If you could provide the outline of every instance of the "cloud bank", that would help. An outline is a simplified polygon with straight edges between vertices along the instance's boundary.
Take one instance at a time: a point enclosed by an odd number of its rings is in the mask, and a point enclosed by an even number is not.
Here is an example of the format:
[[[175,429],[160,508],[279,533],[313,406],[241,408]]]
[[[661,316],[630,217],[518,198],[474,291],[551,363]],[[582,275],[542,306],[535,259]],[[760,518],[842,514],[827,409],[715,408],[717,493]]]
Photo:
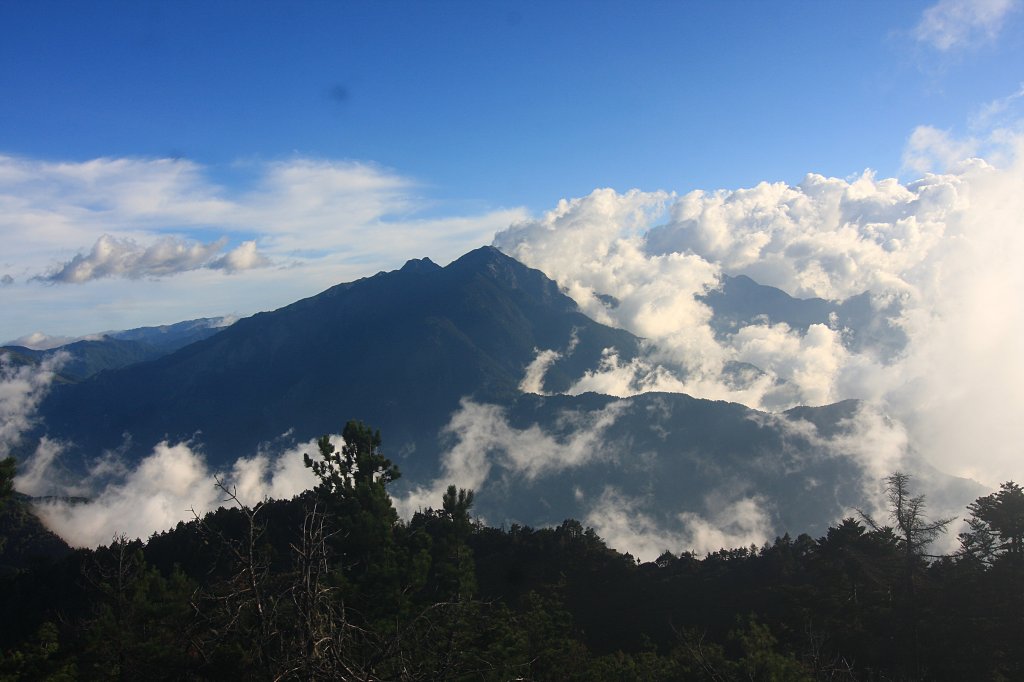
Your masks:
[[[852,397],[870,401],[904,425],[919,452],[941,469],[992,484],[1024,476],[1016,444],[1024,440],[1024,427],[1016,416],[1024,400],[1024,362],[1019,351],[1024,335],[1024,313],[1016,298],[1024,286],[1024,239],[1020,216],[1024,215],[1024,143],[1005,128],[986,137],[1001,165],[973,158],[907,183],[866,172],[849,180],[810,174],[798,185],[766,182],[747,189],[675,194],[597,190],[587,197],[564,201],[538,219],[518,223],[495,236],[496,247],[555,278],[589,316],[646,338],[650,343],[647,355],[626,365],[613,355],[573,389],[628,395],[649,390],[674,390],[705,398],[733,400],[760,409],[779,410],[798,404],[821,405]],[[806,331],[764,321],[746,325],[716,339],[704,293],[719,286],[722,274],[747,276],[797,296],[840,300],[868,291],[875,317],[906,335],[908,345],[893,358],[870,346],[854,349],[844,342],[846,330],[835,324],[812,324]],[[907,148],[942,156],[917,135]],[[749,363],[764,371],[736,375],[736,363]]]

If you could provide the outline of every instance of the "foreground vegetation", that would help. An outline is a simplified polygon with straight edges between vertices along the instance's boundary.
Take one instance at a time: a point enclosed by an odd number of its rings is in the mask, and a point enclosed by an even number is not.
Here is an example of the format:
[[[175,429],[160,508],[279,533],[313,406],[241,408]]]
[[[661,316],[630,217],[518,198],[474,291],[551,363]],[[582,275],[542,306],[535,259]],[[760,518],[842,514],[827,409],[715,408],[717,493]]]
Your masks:
[[[845,519],[820,538],[784,536],[762,547],[727,549],[702,557],[667,553],[647,564],[608,548],[593,531],[570,519],[554,529],[489,528],[471,521],[473,492],[449,488],[437,509],[424,510],[406,523],[399,520],[385,489],[399,472],[380,452],[380,435],[353,421],[344,429],[345,446],[338,452],[323,438],[318,456],[306,460],[322,483],[297,498],[245,507],[222,485],[229,506],[142,542],[116,538],[110,545],[7,569],[0,578],[0,679],[587,680],[819,680],[1024,679],[1024,491],[1012,482],[968,507],[970,527],[956,556],[928,557],[927,544],[947,523],[926,518],[923,498],[912,495],[909,477],[896,473],[887,480],[891,518]],[[24,506],[11,496],[12,460],[0,464],[1,531],[23,545]]]

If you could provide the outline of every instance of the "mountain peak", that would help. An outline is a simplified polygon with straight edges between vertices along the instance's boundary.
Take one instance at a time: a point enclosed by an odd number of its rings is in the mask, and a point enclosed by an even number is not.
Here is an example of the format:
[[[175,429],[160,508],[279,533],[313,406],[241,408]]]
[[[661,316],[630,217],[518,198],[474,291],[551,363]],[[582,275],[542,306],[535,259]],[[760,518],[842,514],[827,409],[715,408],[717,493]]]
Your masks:
[[[436,434],[468,394],[499,401],[517,395],[521,380],[540,349],[559,349],[576,339],[573,353],[548,368],[545,387],[551,391],[563,390],[600,362],[604,348],[615,347],[622,358],[636,355],[636,337],[586,319],[553,280],[490,247],[483,246],[442,269],[428,259],[410,260],[402,269],[342,284],[274,311],[256,314],[209,338],[148,362],[104,373],[90,380],[49,392],[40,411],[51,434],[75,434],[77,450],[84,453],[117,446],[127,431],[140,446],[132,450],[133,456],[161,438],[182,439],[200,430],[212,462],[224,463],[290,431],[299,441],[332,431],[340,419],[359,418],[390,434],[391,441],[424,452],[437,447]],[[420,463],[420,456],[402,466],[411,475]]]
[[[540,302],[554,306],[563,311],[578,311],[576,303],[570,298],[562,293],[557,283],[542,272],[525,265],[492,246],[484,246],[469,252],[450,264],[445,270],[464,276],[484,277],[496,283],[507,291],[520,291]]]
[[[455,260],[451,265],[459,267],[469,266],[474,267],[490,264],[505,264],[514,263],[524,268],[526,267],[505,254],[495,247],[491,246],[482,246],[467,253]]]
[[[400,270],[402,272],[420,273],[433,272],[442,268],[429,258],[425,257],[420,259],[410,259],[404,264]]]

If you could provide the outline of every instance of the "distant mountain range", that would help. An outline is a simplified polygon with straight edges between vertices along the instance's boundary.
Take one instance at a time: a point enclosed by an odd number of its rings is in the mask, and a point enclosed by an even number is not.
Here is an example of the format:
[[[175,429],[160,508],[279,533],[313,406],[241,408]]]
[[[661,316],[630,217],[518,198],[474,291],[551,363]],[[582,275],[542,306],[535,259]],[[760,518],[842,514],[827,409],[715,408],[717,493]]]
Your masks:
[[[778,288],[761,285],[748,277],[723,275],[721,287],[708,292],[702,299],[713,311],[711,325],[718,336],[722,337],[761,320],[774,324],[784,323],[793,329],[805,331],[814,323],[845,331],[844,342],[849,349],[860,351],[870,347],[878,351],[883,358],[891,358],[907,345],[904,331],[889,321],[898,314],[899,302],[889,301],[879,310],[875,309],[868,293],[863,293],[840,302],[817,298],[809,299],[793,298]]]
[[[194,439],[215,465],[224,466],[270,442],[301,441],[340,429],[348,419],[360,419],[382,430],[386,452],[404,472],[394,491],[400,495],[453,474],[453,450],[477,459],[477,510],[491,522],[556,523],[567,517],[586,519],[615,506],[666,528],[737,500],[755,500],[762,518],[775,532],[822,532],[821,524],[864,502],[864,482],[877,474],[849,452],[824,452],[822,442],[846,430],[859,405],[854,401],[769,415],[735,404],[662,393],[619,399],[596,394],[560,395],[613,349],[624,363],[640,354],[643,341],[624,330],[604,326],[583,315],[552,279],[486,246],[442,268],[427,259],[409,261],[402,269],[339,285],[275,311],[253,315],[223,329],[185,322],[154,357],[107,364],[102,370],[74,369],[72,380],[55,386],[40,407],[41,433],[72,444],[65,463],[80,467],[106,449],[119,449],[129,457],[140,458],[160,439]],[[862,311],[867,299],[837,303],[792,299],[783,292],[737,276],[706,296],[720,333],[761,316],[799,329],[818,322],[846,326],[853,342],[898,346],[899,336],[874,324]],[[538,394],[523,391],[523,378],[540,351],[554,351]],[[947,476],[941,480],[955,499],[972,500],[980,488]],[[112,339],[107,343],[143,343],[155,349],[152,330]]]
[[[50,349],[39,350],[17,345],[1,346],[0,352],[17,364],[37,364],[61,352],[67,354],[68,358],[60,367],[60,379],[66,382],[76,382],[84,380],[104,370],[117,369],[163,356],[187,345],[211,336],[230,324],[229,318],[204,318],[167,325],[106,332]]]

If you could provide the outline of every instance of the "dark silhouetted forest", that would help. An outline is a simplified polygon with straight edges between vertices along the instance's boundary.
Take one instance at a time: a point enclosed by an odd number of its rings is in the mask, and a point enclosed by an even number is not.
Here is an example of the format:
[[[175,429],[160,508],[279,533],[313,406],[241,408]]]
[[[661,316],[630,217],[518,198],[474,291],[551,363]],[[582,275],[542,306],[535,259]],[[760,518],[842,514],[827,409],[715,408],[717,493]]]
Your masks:
[[[929,541],[945,530],[946,520],[928,518],[924,497],[914,495],[912,478],[898,472],[886,479],[890,516],[845,518],[820,538],[783,536],[766,545],[726,549],[704,556],[666,554],[647,564],[608,548],[595,532],[570,519],[555,528],[490,528],[472,520],[473,492],[450,487],[438,504],[403,522],[395,512],[386,488],[400,473],[382,453],[380,434],[355,421],[348,423],[340,451],[325,438],[307,461],[322,483],[294,499],[243,506],[224,485],[225,507],[143,541],[116,538],[100,549],[65,551],[28,515],[25,502],[12,493],[13,459],[1,465],[0,679],[507,680],[1024,680],[1024,491],[1012,482],[968,506],[961,550],[952,556],[928,556]]]

